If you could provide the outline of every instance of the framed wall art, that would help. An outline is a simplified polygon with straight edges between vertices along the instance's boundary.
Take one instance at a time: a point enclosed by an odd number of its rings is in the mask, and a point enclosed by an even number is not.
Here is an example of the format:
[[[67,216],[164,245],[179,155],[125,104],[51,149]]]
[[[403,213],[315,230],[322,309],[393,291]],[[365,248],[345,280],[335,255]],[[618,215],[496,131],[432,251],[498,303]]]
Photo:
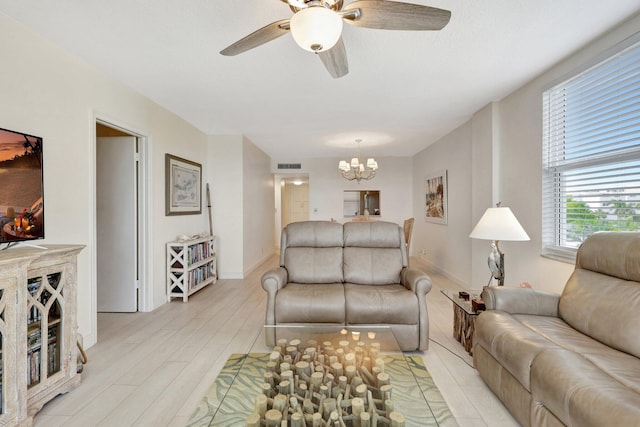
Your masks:
[[[447,224],[447,170],[441,170],[435,172],[427,177],[425,181],[425,221],[441,224]]]
[[[165,192],[166,208],[165,213],[167,216],[172,215],[188,215],[201,213],[201,178],[202,168],[201,164],[168,154],[165,154],[165,181],[166,185]]]

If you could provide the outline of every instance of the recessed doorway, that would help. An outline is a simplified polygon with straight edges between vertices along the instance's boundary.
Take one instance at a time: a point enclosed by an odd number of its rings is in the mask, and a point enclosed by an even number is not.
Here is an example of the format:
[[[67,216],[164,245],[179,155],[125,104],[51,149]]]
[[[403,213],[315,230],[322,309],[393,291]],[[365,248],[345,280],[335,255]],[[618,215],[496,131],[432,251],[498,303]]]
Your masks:
[[[146,187],[144,154],[146,151],[147,137],[136,132],[128,130],[111,122],[96,118],[96,131],[95,148],[96,168],[95,178],[96,198],[95,205],[96,227],[95,307],[97,312],[125,312],[148,311],[149,301],[149,289],[146,279],[146,269],[147,237],[146,205],[145,201]]]

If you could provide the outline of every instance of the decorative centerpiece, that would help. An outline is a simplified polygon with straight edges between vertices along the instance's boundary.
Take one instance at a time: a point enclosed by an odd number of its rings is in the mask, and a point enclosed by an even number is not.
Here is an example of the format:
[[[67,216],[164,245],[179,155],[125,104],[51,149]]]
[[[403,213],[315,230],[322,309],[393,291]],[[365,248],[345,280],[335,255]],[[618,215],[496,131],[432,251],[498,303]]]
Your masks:
[[[299,339],[286,340],[280,339],[269,356],[261,394],[255,397],[254,412],[246,418],[246,427],[280,427],[285,426],[298,427],[310,426],[315,427],[373,427],[382,426],[405,427],[405,416],[395,411],[391,396],[392,389],[390,376],[384,371],[384,361],[380,354],[380,343],[372,342],[368,345],[360,340],[360,332],[351,331],[351,342],[347,338],[348,331],[343,330],[341,339],[336,347],[331,341],[318,342],[310,339],[304,346]],[[375,339],[375,333],[368,332],[368,338]]]

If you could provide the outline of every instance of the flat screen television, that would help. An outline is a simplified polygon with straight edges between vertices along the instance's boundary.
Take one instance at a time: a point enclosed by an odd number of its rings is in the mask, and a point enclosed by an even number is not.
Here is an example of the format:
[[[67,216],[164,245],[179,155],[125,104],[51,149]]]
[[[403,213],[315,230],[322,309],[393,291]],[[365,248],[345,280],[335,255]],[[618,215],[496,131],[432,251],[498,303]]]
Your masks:
[[[43,140],[39,137],[23,133],[0,128],[0,244],[40,239],[44,238],[43,167],[42,144]]]

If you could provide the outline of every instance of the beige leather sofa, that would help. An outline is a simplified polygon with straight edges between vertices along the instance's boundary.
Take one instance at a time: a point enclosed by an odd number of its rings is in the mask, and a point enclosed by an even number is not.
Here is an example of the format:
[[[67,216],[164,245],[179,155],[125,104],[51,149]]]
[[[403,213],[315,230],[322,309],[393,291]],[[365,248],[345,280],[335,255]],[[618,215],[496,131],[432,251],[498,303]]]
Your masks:
[[[489,288],[484,297],[488,310],[478,316],[475,327],[473,354],[475,366],[483,379],[523,426],[640,426],[640,233],[596,233],[587,239],[578,250],[575,268],[561,295],[519,288]]]
[[[309,221],[289,224],[282,232],[281,241],[280,267],[264,274],[262,278],[262,287],[267,292],[266,325],[328,324],[333,325],[389,325],[402,350],[427,350],[429,325],[426,303],[426,294],[432,289],[429,277],[417,270],[407,268],[407,258],[403,230],[398,224],[387,222],[352,222],[344,224],[321,221]],[[274,337],[267,336],[268,344],[273,344]]]

